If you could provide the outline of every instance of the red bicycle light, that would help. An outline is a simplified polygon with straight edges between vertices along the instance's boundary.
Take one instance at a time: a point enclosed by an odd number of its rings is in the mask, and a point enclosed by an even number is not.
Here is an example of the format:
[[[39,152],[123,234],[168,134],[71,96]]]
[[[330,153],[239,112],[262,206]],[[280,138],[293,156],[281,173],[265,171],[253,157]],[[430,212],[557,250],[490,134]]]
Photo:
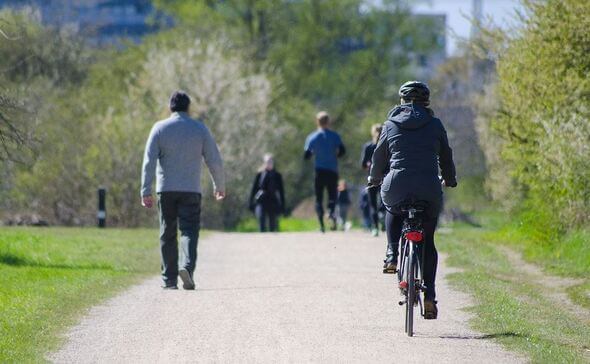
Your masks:
[[[401,281],[399,284],[399,288],[403,289],[407,289],[408,285],[407,281]]]
[[[423,236],[422,232],[418,231],[410,231],[405,234],[406,239],[407,239],[413,242],[418,242],[422,241],[423,237]]]

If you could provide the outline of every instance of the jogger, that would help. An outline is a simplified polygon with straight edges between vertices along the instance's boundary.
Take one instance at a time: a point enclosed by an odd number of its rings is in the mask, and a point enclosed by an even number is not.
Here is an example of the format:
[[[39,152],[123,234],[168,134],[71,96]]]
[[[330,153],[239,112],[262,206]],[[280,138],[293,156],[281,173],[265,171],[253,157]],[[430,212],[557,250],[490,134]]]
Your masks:
[[[316,211],[321,231],[325,233],[325,228],[323,218],[324,214],[323,203],[323,191],[327,189],[328,195],[328,201],[329,217],[332,223],[331,229],[336,230],[336,218],[335,211],[337,194],[338,174],[338,158],[343,156],[346,151],[339,134],[329,129],[330,119],[329,114],[323,111],[316,114],[316,122],[318,129],[307,137],[304,148],[304,159],[308,160],[315,155],[315,178],[314,182],[316,201]]]

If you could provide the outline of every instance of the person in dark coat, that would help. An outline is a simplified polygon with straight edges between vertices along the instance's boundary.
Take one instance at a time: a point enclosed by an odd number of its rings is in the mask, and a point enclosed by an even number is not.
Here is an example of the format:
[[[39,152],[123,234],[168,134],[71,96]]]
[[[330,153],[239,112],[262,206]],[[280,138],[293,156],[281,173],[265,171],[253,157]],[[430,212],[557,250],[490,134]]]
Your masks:
[[[278,232],[278,218],[280,214],[284,212],[285,202],[283,183],[281,174],[277,172],[274,166],[274,160],[272,155],[268,154],[264,156],[264,163],[260,170],[256,176],[251,191],[249,202],[250,209],[254,211],[258,220],[260,232],[267,232],[267,227],[270,232]]]
[[[378,142],[380,134],[382,130],[382,124],[376,124],[371,127],[372,140],[363,145],[361,159],[361,168],[368,173],[370,169],[372,161],[372,157]],[[379,232],[379,210],[380,206],[379,195],[379,188],[376,186],[375,188],[367,189],[371,219],[371,224],[368,226],[373,236],[377,237]]]
[[[426,84],[416,81],[411,81],[403,84],[399,91],[401,105],[394,107],[389,113],[373,155],[369,179],[369,186],[381,185],[381,197],[388,211],[386,218],[388,246],[384,268],[384,273],[392,273],[396,271],[400,236],[404,217],[399,208],[401,204],[411,201],[428,201],[428,207],[422,215],[424,234],[424,261],[423,272],[426,287],[424,313],[425,319],[437,319],[437,310],[435,296],[435,282],[438,256],[434,243],[434,234],[442,204],[442,188],[439,176],[439,167],[442,178],[442,185],[453,187],[457,186],[455,167],[445,128],[440,119],[436,118],[433,111],[429,108],[430,92]],[[390,169],[385,176],[383,172],[388,165]]]
[[[371,216],[371,210],[369,198],[368,189],[362,186],[359,190],[359,207],[360,211],[363,221],[363,225],[365,229],[370,230],[372,225]]]

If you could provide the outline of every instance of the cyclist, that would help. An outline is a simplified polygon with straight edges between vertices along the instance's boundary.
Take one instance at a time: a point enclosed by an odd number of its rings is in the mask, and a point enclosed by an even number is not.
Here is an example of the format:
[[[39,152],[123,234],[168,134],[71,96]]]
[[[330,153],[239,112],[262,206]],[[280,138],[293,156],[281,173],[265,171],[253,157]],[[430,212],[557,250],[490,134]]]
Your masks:
[[[338,165],[337,158],[342,157],[346,151],[339,134],[329,129],[330,117],[327,112],[321,111],[316,116],[316,122],[318,129],[307,137],[304,148],[304,159],[308,160],[315,155],[315,181],[314,179],[316,201],[315,205],[321,231],[325,233],[325,228],[323,218],[324,213],[323,204],[323,195],[325,188],[328,193],[328,201],[329,217],[332,223],[331,230],[336,230],[337,224],[335,212],[336,202],[338,193],[337,189],[338,181]]]
[[[369,173],[373,154],[378,142],[380,134],[382,130],[382,125],[376,124],[371,127],[372,140],[364,144],[363,147],[361,159],[361,168]],[[368,190],[369,205],[371,218],[371,225],[368,226],[373,236],[378,236],[379,228],[379,210],[378,206],[379,204],[378,197],[380,188],[376,187]]]
[[[457,185],[454,163],[445,128],[429,107],[430,91],[427,85],[418,81],[408,81],[398,89],[402,104],[393,108],[389,113],[373,155],[369,179],[369,186],[381,185],[381,198],[387,209],[386,224],[388,243],[384,272],[394,272],[397,267],[397,259],[403,216],[396,208],[405,201],[412,200],[428,201],[428,207],[422,215],[424,234],[424,265],[422,269],[426,287],[424,307],[424,319],[437,319],[437,310],[435,296],[435,281],[438,257],[434,242],[434,234],[442,204],[442,190],[438,172],[440,167],[443,185],[453,187]],[[385,176],[383,171],[389,164],[390,170]]]

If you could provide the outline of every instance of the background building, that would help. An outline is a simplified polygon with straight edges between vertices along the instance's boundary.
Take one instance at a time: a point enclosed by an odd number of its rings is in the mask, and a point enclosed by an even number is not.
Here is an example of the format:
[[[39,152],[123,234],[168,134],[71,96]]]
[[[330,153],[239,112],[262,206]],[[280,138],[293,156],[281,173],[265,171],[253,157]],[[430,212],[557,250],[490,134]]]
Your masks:
[[[145,35],[153,32],[170,23],[170,20],[157,13],[150,0],[81,0],[77,1],[65,0],[0,0],[0,8],[10,7],[15,8],[29,8],[45,25],[69,28],[88,38],[91,43],[101,45],[117,43],[124,39],[128,39],[137,42]]]

